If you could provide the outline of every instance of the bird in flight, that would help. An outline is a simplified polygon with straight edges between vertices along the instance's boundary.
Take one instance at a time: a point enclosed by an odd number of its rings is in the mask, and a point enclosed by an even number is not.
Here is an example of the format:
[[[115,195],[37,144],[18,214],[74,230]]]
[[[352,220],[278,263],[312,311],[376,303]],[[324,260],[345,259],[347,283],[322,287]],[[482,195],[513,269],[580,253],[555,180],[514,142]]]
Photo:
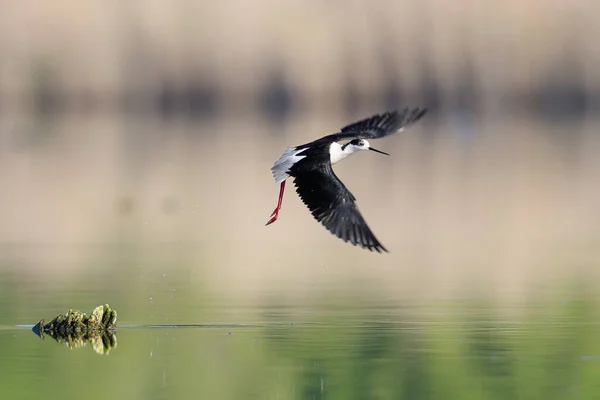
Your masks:
[[[293,177],[297,192],[304,204],[308,207],[314,218],[337,237],[356,246],[361,246],[371,251],[387,251],[374,235],[363,218],[357,206],[355,197],[334,173],[332,165],[361,150],[368,150],[382,154],[389,155],[370,146],[368,139],[377,139],[405,130],[425,115],[427,109],[419,108],[407,109],[400,112],[396,111],[375,115],[344,127],[338,132],[296,147],[288,147],[271,168],[276,184],[281,184],[277,205],[266,225],[270,225],[277,220],[282,206],[282,201],[287,178]]]

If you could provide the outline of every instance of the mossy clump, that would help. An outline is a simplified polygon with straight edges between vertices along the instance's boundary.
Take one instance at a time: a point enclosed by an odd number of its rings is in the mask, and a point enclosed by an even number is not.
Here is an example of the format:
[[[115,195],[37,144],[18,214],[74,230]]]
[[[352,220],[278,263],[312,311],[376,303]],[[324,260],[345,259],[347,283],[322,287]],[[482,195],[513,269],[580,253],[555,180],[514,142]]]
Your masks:
[[[70,310],[64,315],[59,315],[47,324],[43,319],[33,327],[32,331],[43,339],[47,335],[51,337],[60,343],[66,343],[69,348],[75,348],[84,346],[89,340],[97,353],[108,354],[110,350],[116,347],[116,328],[117,312],[107,304],[95,308],[89,317],[84,313],[77,310]]]

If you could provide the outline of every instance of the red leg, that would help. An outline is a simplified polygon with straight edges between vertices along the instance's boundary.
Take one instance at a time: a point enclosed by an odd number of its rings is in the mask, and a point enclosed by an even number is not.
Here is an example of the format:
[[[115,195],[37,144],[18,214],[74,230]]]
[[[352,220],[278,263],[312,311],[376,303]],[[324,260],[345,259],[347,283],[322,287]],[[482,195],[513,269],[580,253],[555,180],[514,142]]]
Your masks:
[[[265,225],[269,225],[274,222],[278,219],[278,214],[280,210],[282,205],[282,201],[284,193],[285,185],[286,181],[283,181],[280,186],[280,190],[278,202],[277,206],[271,215],[270,219],[269,220]]]

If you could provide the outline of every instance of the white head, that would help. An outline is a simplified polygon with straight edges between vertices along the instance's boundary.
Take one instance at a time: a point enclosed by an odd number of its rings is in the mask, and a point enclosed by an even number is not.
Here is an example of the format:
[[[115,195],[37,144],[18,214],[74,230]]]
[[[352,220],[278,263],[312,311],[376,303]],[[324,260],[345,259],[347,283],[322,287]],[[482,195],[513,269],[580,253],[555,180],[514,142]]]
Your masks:
[[[371,147],[369,142],[365,139],[356,138],[345,144],[342,146],[342,150],[350,154],[354,153],[361,150],[370,150],[381,154],[388,155],[390,154],[375,149]]]
[[[336,142],[332,143],[330,150],[331,163],[334,164],[340,161],[345,158],[349,155],[362,150],[370,150],[381,154],[388,155],[390,154],[375,149],[370,146],[369,142],[365,139],[361,139],[357,138],[352,140],[349,142],[342,145]]]

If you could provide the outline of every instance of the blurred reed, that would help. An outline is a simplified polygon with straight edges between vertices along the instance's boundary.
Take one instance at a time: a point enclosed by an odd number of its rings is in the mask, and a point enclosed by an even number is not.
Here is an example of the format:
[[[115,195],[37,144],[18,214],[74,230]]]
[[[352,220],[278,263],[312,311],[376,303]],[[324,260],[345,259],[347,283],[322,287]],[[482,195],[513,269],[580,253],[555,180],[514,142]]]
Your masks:
[[[477,108],[478,113],[531,108],[552,114],[577,112],[598,102],[600,47],[595,39],[600,33],[600,18],[595,1],[509,1],[494,3],[463,0],[452,2],[407,0],[314,2],[261,0],[250,3],[238,0],[220,2],[180,0],[169,2],[123,2],[57,0],[46,4],[29,0],[7,2],[0,17],[0,108],[5,109],[78,110],[117,109],[157,111],[167,115],[180,112],[204,115],[232,109],[259,109],[274,117],[293,109],[301,109],[355,112],[362,106],[392,106],[409,101],[424,103],[435,109]]]
[[[142,245],[141,260],[151,261],[144,253],[176,242],[185,247],[186,263],[171,266],[193,270],[233,295],[252,296],[276,286],[289,289],[289,296],[305,296],[312,282],[343,277],[372,283],[391,296],[424,297],[459,293],[467,286],[493,296],[522,299],[530,289],[571,279],[597,279],[600,248],[600,167],[597,111],[599,54],[600,15],[594,2],[540,1],[491,3],[470,1],[286,2],[263,0],[256,2],[77,2],[66,0],[45,3],[8,1],[0,15],[0,219],[1,267],[35,274],[86,269],[104,244]],[[407,105],[423,105],[432,109],[427,119],[407,133],[384,141],[380,147],[393,153],[393,158],[359,157],[336,169],[357,197],[367,221],[392,254],[378,257],[338,241],[316,224],[292,192],[285,197],[281,221],[269,228],[263,226],[277,194],[268,169],[287,145],[306,142],[371,113]],[[153,256],[169,260],[171,252]]]

